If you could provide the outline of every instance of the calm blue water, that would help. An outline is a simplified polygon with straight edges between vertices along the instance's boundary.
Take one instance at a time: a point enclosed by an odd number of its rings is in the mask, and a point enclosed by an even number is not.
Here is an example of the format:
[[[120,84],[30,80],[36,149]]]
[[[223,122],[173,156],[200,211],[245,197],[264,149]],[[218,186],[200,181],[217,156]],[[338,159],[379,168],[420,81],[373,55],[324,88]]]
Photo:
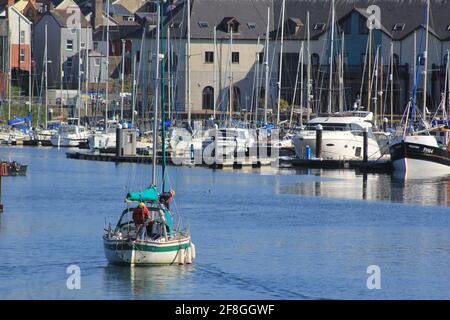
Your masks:
[[[123,199],[127,188],[137,188],[146,184],[150,176],[150,166],[69,160],[65,158],[65,151],[50,148],[0,147],[0,159],[12,159],[29,164],[28,177],[3,178],[3,202],[6,210],[0,217],[0,299],[283,299],[313,299],[450,298],[450,179],[405,181],[386,175],[369,175],[365,177],[350,171],[298,171],[290,170],[216,171],[200,168],[169,167],[170,184],[176,191],[176,206],[188,223],[197,249],[197,259],[195,265],[145,268],[111,267],[104,258],[101,235],[106,220],[114,223],[123,207]],[[76,263],[81,269],[81,290],[66,289],[66,267]],[[366,270],[369,265],[378,265],[381,270],[381,290],[369,290],[366,285],[367,277]]]

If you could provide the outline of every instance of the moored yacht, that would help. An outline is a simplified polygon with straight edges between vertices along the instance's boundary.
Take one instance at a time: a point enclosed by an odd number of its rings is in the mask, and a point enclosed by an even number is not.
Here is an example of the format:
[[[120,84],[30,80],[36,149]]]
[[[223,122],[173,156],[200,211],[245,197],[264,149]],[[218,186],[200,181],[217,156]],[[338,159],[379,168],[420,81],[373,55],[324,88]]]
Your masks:
[[[304,130],[299,131],[292,139],[294,144],[296,155],[301,159],[306,159],[308,154],[307,149],[309,148],[310,154],[314,155],[316,150],[316,127],[321,124],[323,130],[322,137],[322,158],[326,160],[363,160],[363,133],[366,128],[368,132],[368,154],[369,160],[377,160],[382,156],[379,145],[372,131],[372,124],[373,116],[372,112],[356,111],[354,112],[348,112],[331,114],[324,116],[320,116],[311,120],[306,126]]]
[[[53,146],[64,147],[78,147],[80,143],[87,142],[88,136],[89,136],[88,132],[85,127],[80,125],[74,124],[63,124],[58,128],[58,132],[51,137],[51,142]]]

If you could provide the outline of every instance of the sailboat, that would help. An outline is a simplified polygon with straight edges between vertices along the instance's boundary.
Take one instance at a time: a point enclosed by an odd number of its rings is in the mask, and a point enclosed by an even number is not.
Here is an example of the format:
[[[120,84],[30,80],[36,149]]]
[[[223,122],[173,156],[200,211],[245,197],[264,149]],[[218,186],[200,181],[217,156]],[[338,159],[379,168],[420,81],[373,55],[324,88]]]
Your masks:
[[[438,128],[433,128],[426,122],[427,76],[428,60],[427,56],[428,48],[429,21],[430,13],[430,1],[427,0],[425,53],[423,54],[424,62],[424,78],[423,111],[422,115],[418,114],[416,107],[416,98],[419,76],[421,73],[421,63],[417,63],[416,78],[413,90],[412,97],[407,105],[405,113],[405,121],[402,133],[396,137],[390,147],[391,160],[396,171],[410,177],[423,176],[424,172],[428,176],[450,174],[450,154],[448,145],[439,143],[435,135],[430,134]]]
[[[169,208],[167,202],[163,201],[167,195],[165,191],[166,159],[165,145],[166,131],[164,100],[164,61],[157,61],[156,79],[162,79],[160,88],[159,81],[156,81],[153,129],[153,151],[152,182],[149,187],[141,191],[128,193],[125,198],[127,208],[122,213],[115,227],[106,228],[103,237],[105,255],[109,262],[114,264],[137,265],[156,265],[191,264],[195,258],[195,247],[191,240],[190,233],[182,228],[180,220],[175,221],[177,216]],[[161,95],[161,121],[162,157],[162,181],[161,192],[159,192],[156,181],[156,164],[158,124],[158,101],[159,91]],[[150,223],[146,225],[147,234],[138,236],[138,231],[133,218],[133,206],[144,203],[149,212]],[[160,57],[164,43],[160,34],[164,32],[161,5],[159,1],[157,6],[158,14],[157,39],[159,39],[157,47],[157,56]],[[159,78],[159,69],[163,75]]]

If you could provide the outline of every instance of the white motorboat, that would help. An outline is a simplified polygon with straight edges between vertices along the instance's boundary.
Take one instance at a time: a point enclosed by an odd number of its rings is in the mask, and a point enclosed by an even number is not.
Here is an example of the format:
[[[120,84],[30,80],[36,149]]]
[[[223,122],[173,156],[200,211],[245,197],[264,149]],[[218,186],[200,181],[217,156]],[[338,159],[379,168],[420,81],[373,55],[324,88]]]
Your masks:
[[[58,128],[58,132],[51,137],[51,143],[53,146],[64,147],[78,147],[80,143],[87,142],[89,136],[88,132],[84,126],[77,125],[73,124],[63,124]]]
[[[377,160],[382,156],[379,145],[372,131],[372,124],[373,114],[369,112],[355,111],[357,112],[348,112],[331,114],[326,116],[321,116],[313,119],[307,124],[305,129],[298,132],[293,138],[296,155],[301,159],[305,159],[308,153],[306,149],[310,148],[310,154],[314,156],[316,149],[316,129],[319,124],[323,127],[322,138],[322,158],[326,160],[359,160],[363,159],[363,132],[366,127],[368,134],[368,156],[369,160]]]

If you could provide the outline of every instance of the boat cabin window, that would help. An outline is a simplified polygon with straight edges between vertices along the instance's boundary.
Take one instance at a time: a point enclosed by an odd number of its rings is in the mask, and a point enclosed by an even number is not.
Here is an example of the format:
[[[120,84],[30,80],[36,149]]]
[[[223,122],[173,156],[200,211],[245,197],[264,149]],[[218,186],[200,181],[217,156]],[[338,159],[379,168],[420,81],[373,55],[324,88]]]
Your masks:
[[[349,124],[343,123],[311,123],[306,125],[306,130],[316,130],[316,128],[319,124],[322,125],[323,129],[323,131],[349,131],[350,129]]]

